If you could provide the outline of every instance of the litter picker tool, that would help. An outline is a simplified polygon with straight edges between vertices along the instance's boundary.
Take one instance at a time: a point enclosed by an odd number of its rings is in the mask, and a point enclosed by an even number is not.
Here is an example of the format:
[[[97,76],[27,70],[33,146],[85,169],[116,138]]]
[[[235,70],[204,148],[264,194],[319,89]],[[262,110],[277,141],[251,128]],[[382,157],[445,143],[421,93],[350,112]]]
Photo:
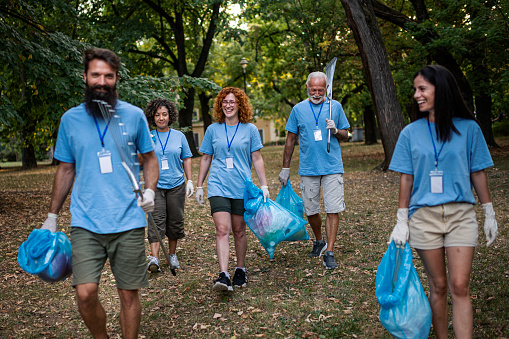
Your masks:
[[[331,114],[332,98],[332,86],[335,69],[337,58],[335,57],[326,65],[325,70],[325,72],[327,80],[327,84],[326,95],[329,101],[329,120],[333,119],[332,118]],[[329,129],[328,133],[327,150],[328,153],[330,153],[330,147],[331,131]]]
[[[105,121],[109,121],[109,129],[121,159],[121,163],[127,174],[131,182],[133,191],[143,199],[143,191],[134,173],[135,166],[139,166],[137,159],[136,147],[133,141],[130,139],[124,124],[121,120],[121,118],[109,104],[100,100],[94,100],[98,105]],[[147,212],[149,223],[153,228],[164,254],[171,272],[176,277],[176,272],[172,265],[167,251],[160,236],[151,213]]]

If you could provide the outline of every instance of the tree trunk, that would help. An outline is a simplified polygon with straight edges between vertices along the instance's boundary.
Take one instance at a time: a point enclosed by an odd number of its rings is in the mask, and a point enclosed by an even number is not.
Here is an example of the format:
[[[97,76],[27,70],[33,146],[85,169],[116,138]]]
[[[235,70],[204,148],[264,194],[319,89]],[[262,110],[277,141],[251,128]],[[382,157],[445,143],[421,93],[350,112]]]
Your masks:
[[[490,94],[486,93],[482,93],[475,96],[476,109],[477,120],[478,120],[485,139],[487,144],[494,147],[499,147],[494,138],[493,134],[491,117],[492,101]]]
[[[368,145],[376,144],[377,142],[377,134],[376,121],[375,114],[371,106],[372,105],[367,105],[364,109],[364,127],[365,125],[364,132],[365,144]]]
[[[212,118],[210,114],[210,109],[209,104],[210,100],[212,97],[208,95],[203,92],[200,92],[198,96],[199,96],[200,103],[202,114],[203,126],[204,132],[206,131],[208,127],[212,124]]]
[[[184,133],[185,135],[192,153],[193,157],[200,156],[197,150],[197,146],[194,141],[193,133],[192,128],[192,114],[194,107],[195,88],[189,88],[184,99],[184,106],[179,112],[179,127],[182,128],[188,127],[190,129]]]
[[[396,88],[391,73],[388,57],[380,30],[371,4],[371,0],[341,0],[346,12],[347,22],[353,33],[360,53],[368,86],[370,91],[379,128],[381,138],[384,150],[385,158],[380,167],[383,170],[387,170],[400,132],[405,125],[397,96]]]
[[[24,119],[25,123],[22,127],[21,135],[22,143],[22,167],[24,170],[37,168],[37,160],[36,162],[34,143],[33,137],[35,133],[35,124],[33,119]]]

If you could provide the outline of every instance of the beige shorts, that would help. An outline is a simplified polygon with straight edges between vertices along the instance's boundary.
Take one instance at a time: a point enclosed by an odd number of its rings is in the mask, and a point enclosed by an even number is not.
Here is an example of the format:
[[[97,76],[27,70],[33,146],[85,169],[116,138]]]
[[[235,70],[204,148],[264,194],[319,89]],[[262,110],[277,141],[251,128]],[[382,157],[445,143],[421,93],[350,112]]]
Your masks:
[[[450,203],[446,204],[428,207],[421,207],[413,214],[409,222],[409,245],[417,249],[428,250],[439,248],[459,246],[464,247],[476,247],[478,243],[478,226],[473,205],[469,203]]]
[[[320,188],[322,186],[325,211],[327,213],[338,213],[345,210],[343,176],[342,174],[330,174],[332,175],[314,176],[301,176],[301,193],[305,212],[308,216],[320,213]]]

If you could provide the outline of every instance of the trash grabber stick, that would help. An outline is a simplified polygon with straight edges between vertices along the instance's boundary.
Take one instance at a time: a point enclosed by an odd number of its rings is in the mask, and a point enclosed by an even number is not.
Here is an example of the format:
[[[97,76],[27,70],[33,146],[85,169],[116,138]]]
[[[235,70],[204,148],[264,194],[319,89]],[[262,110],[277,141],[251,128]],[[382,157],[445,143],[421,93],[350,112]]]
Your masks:
[[[325,70],[327,81],[327,88],[326,95],[329,101],[329,120],[333,119],[332,118],[332,112],[331,108],[332,104],[332,86],[335,69],[337,58],[335,57],[326,65]],[[331,131],[329,129],[328,133],[327,150],[328,153],[330,153],[330,147]]]
[[[130,139],[125,127],[120,118],[120,117],[110,105],[103,101],[99,100],[94,100],[98,105],[105,121],[109,121],[108,126],[116,147],[121,159],[121,163],[125,170],[132,185],[133,192],[143,200],[143,193],[139,183],[133,171],[134,166],[139,166],[135,145]],[[152,216],[150,212],[148,214],[149,223],[153,228],[166,258],[168,266],[170,267],[171,273],[175,276],[176,274],[175,269],[172,267],[170,259],[166,249],[163,244]]]

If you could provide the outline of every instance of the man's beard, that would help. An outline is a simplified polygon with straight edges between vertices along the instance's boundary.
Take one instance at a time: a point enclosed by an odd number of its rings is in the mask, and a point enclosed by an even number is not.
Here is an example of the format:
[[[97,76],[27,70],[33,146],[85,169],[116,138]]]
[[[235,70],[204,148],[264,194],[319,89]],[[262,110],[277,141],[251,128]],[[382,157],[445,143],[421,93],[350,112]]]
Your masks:
[[[84,101],[88,112],[94,116],[102,118],[103,116],[97,102],[94,102],[94,100],[100,100],[105,102],[113,108],[116,106],[118,95],[116,88],[116,83],[113,87],[106,85],[102,86],[98,85],[91,87],[86,84]],[[106,90],[106,92],[97,91],[100,89]]]
[[[312,103],[317,105],[322,103],[323,99],[324,101],[324,96],[313,96],[308,94],[309,99]]]

